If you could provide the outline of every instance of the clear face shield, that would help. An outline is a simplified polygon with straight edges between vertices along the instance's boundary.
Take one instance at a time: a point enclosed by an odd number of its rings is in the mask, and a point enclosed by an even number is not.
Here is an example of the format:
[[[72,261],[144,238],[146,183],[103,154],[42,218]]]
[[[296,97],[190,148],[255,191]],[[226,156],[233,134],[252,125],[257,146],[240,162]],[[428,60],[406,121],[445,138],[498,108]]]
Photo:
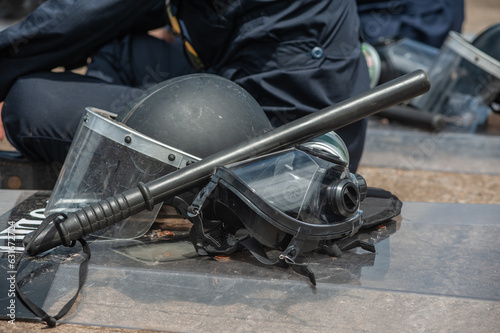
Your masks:
[[[420,109],[443,115],[447,123],[457,130],[474,132],[478,126],[484,124],[490,111],[489,104],[494,97],[500,92],[500,62],[479,49],[467,41],[459,34],[451,31],[439,54],[429,70],[429,75],[432,85],[430,92],[412,100],[412,104]]]
[[[136,187],[138,182],[145,183],[183,167],[190,163],[200,160],[199,158],[173,148],[142,134],[137,131],[114,119],[115,115],[105,111],[88,107],[79,127],[51,196],[45,210],[46,216],[55,213],[66,213],[73,212],[100,200],[123,192],[128,189]],[[153,211],[143,211],[123,221],[98,232],[95,236],[110,238],[134,238],[142,236],[151,227],[162,204],[157,204]]]

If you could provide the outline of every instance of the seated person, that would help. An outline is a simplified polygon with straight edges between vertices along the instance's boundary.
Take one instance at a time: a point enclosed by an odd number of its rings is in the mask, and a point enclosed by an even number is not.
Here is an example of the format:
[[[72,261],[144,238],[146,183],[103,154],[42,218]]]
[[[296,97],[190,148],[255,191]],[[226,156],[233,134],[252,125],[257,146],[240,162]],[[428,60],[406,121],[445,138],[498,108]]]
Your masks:
[[[143,89],[173,77],[201,71],[217,74],[236,82],[251,94],[263,108],[274,126],[278,126],[367,90],[369,83],[366,62],[360,50],[359,21],[355,2],[347,0],[329,1],[216,1],[168,1],[171,15],[164,15],[166,10],[164,0],[48,0],[19,24],[0,32],[0,101],[5,100],[2,113],[2,118],[7,137],[17,150],[30,160],[63,163],[85,107],[92,106],[118,113],[129,108]],[[363,149],[366,121],[360,121],[338,130],[350,150],[352,171],[356,170]],[[181,34],[180,40],[174,43],[153,37],[146,32],[167,25],[167,16],[173,29]],[[57,67],[71,68],[86,63],[89,58],[86,76],[68,72],[58,73],[51,71]]]

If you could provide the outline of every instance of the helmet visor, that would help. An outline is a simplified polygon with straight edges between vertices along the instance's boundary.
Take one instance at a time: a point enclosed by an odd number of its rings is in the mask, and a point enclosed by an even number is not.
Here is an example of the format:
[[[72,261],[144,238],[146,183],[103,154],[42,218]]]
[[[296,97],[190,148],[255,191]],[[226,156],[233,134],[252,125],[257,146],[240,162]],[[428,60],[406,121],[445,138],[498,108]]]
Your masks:
[[[94,108],[88,108],[85,113],[46,208],[45,212],[46,216],[58,212],[66,213],[73,212],[100,200],[123,192],[136,186],[138,182],[148,182],[171,172],[199,159],[154,140],[115,120],[113,114]],[[111,238],[134,238],[142,236],[151,226],[162,204],[157,204],[152,211],[144,211],[106,229],[100,231],[96,236]]]

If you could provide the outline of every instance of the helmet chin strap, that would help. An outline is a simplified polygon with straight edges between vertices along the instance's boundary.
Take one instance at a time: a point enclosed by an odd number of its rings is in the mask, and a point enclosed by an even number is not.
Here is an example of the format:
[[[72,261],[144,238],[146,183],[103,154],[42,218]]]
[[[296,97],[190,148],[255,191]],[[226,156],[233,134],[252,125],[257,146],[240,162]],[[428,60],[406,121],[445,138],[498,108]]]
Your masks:
[[[66,218],[65,214],[56,213],[46,217],[37,230],[31,240],[26,246],[24,251],[16,261],[15,266],[16,275],[15,282],[16,295],[29,310],[43,321],[45,321],[50,328],[55,327],[58,320],[65,316],[71,309],[80,294],[81,290],[85,283],[87,277],[89,261],[91,256],[91,251],[89,245],[83,238],[79,238],[78,240],[82,247],[82,253],[81,255],[83,259],[80,263],[79,274],[78,288],[74,295],[61,309],[57,315],[53,316],[49,315],[48,313],[30,299],[27,294],[24,294],[21,289],[21,281],[18,277],[23,269],[21,267],[21,263],[24,258],[28,256],[28,251],[34,239],[51,223],[55,224],[57,226]],[[75,245],[75,241],[71,241],[70,243],[65,242],[63,246],[72,247]],[[57,227],[57,232],[62,233],[61,229]],[[63,234],[60,239],[64,239]]]

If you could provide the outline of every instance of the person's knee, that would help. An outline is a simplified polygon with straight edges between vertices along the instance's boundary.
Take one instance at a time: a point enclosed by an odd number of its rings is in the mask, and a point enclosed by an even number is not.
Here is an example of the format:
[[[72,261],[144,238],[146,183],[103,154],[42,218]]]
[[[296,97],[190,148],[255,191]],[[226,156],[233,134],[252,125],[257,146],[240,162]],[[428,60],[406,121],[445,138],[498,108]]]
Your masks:
[[[32,94],[38,92],[33,85],[33,79],[27,77],[18,79],[11,88],[8,93],[4,102],[4,106],[2,110],[2,119],[7,136],[10,142],[17,148],[18,139],[21,132],[22,123],[30,123],[31,113],[28,105],[32,99]]]
[[[55,139],[58,145],[69,146],[70,140],[65,140],[63,136],[57,134],[57,125],[69,121],[68,117],[65,119],[58,119],[50,112],[54,107],[54,101],[59,100],[65,97],[59,95],[57,91],[47,86],[47,81],[44,75],[35,74],[19,78],[10,89],[5,99],[2,114],[2,120],[7,138],[12,145],[27,158],[36,161],[46,161],[56,160],[45,151],[52,145],[51,138]],[[60,160],[65,159],[62,156]]]
[[[42,72],[19,78],[9,92],[5,100],[3,118],[9,141],[27,158],[32,160],[53,161],[63,161],[83,116],[86,107],[91,106],[103,109],[114,113],[118,113],[129,107],[129,103],[137,96],[141,94],[142,90],[124,86],[108,84],[99,79],[67,72],[58,73],[50,72]]]

